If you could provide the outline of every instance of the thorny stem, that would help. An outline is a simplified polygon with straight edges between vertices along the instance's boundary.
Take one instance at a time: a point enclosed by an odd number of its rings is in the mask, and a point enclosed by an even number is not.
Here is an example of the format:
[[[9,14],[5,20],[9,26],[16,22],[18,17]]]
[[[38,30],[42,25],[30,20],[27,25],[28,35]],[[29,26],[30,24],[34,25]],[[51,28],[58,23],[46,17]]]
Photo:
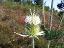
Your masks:
[[[50,17],[51,18],[50,25],[50,32],[52,28],[53,18],[53,0],[51,2],[51,13],[52,13]],[[48,44],[48,48],[50,48],[51,39],[50,41],[49,39]]]

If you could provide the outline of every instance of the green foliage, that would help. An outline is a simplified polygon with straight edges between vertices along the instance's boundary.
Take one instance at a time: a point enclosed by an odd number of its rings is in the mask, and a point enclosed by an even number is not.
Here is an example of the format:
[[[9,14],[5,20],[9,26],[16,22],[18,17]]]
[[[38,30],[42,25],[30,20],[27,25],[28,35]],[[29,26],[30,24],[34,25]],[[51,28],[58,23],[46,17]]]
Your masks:
[[[48,30],[45,32],[45,37],[47,40],[51,40],[59,38],[63,33],[62,32],[62,31],[50,30],[52,31]]]

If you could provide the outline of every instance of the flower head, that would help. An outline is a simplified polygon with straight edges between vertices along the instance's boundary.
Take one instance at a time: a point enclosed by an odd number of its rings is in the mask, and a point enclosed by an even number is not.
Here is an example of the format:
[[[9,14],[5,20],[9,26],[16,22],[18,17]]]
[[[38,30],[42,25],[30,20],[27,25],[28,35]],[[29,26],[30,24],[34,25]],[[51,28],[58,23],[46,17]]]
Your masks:
[[[40,31],[40,26],[38,25],[42,22],[41,21],[39,17],[39,15],[37,15],[34,13],[28,16],[26,16],[25,21],[26,25],[25,28],[26,26],[26,31],[29,36],[32,37],[37,37],[38,39],[37,35],[38,36],[44,35],[44,31]]]
[[[26,23],[37,25],[41,23],[41,21],[39,17],[40,16],[38,16],[34,14],[33,15],[27,16],[26,15],[25,22]]]

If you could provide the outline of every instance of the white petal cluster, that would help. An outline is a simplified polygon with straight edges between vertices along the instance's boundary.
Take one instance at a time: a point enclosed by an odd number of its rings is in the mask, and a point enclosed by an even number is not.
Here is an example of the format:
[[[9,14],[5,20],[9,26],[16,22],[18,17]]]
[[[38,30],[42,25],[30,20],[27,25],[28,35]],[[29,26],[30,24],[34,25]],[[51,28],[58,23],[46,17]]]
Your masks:
[[[41,23],[39,16],[33,15],[29,16],[26,16],[25,21],[27,23],[37,25]]]
[[[27,23],[31,24],[32,22],[32,17],[30,16],[26,16],[25,21],[25,23]]]
[[[35,25],[37,25],[41,23],[39,16],[33,16],[32,19],[32,23]]]

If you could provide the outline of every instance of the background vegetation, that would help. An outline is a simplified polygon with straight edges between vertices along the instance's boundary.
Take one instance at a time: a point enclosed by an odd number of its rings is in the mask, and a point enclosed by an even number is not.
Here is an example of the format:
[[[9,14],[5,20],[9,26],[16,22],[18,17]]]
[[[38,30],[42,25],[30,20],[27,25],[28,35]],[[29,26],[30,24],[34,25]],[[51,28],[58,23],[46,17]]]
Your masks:
[[[57,11],[54,9],[53,10],[53,25],[52,23],[53,27],[52,25],[52,31],[49,31],[50,22],[51,10],[48,6],[44,6],[45,10],[44,8],[45,13],[44,11],[45,19],[45,23],[46,29],[42,26],[44,26],[44,23],[43,18],[44,20],[43,16],[43,12],[42,7],[43,9],[42,4],[42,0],[37,0],[37,3],[36,4],[32,4],[30,0],[26,0],[28,1],[26,2],[23,0],[21,3],[20,0],[13,0],[15,1],[11,0],[5,0],[7,1],[1,0],[0,7],[0,48],[32,48],[31,43],[32,42],[31,38],[28,37],[24,38],[26,37],[21,37],[15,34],[14,35],[14,31],[18,32],[19,33],[24,34],[24,30],[25,32],[24,27],[23,17],[29,14],[30,13],[29,9],[35,10],[33,9],[35,9],[38,14],[39,14],[41,19],[42,19],[42,22],[41,29],[45,31],[46,35],[43,37],[44,36],[39,37],[40,39],[39,40],[35,39],[36,43],[35,41],[35,48],[47,48],[48,42],[50,39],[51,41],[50,45],[51,43],[50,48],[64,48],[64,21],[62,21],[61,26],[60,23],[62,17],[62,13]],[[60,30],[58,30],[59,28],[59,26],[60,24]]]

